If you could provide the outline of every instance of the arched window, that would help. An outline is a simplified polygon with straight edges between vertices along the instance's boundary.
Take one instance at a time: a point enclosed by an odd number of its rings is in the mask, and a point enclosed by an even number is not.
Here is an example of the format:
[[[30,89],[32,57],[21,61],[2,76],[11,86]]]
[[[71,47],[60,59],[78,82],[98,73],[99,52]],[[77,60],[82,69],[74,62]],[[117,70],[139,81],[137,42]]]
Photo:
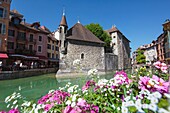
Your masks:
[[[84,53],[81,54],[81,59],[84,59]]]

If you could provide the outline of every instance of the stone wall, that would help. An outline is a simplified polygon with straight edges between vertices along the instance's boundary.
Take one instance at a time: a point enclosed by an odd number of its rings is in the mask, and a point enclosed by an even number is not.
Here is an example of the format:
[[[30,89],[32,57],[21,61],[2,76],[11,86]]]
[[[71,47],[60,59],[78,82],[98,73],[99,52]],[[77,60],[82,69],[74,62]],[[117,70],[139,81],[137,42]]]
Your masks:
[[[73,68],[73,62],[74,60],[79,59],[81,60],[81,66],[83,70],[88,70],[94,68],[98,69],[100,71],[105,71],[105,62],[104,49],[103,45],[95,43],[85,42],[77,41],[73,40],[69,40],[68,43],[67,52],[65,60],[65,62],[67,66],[67,67],[72,68]],[[83,56],[84,58],[81,57]]]
[[[114,71],[118,69],[118,56],[113,54],[114,53],[106,53],[105,56],[105,71]]]
[[[56,73],[58,69],[56,68],[47,68],[43,69],[32,69],[28,70],[16,71],[2,71],[0,74],[0,80],[14,79],[28,77],[41,75],[51,73]]]

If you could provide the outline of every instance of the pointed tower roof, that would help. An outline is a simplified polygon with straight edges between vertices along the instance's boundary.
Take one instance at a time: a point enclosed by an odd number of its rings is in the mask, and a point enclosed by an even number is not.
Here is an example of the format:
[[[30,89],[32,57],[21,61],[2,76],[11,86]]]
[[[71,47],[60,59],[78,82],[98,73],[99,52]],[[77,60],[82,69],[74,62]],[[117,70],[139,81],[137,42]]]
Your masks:
[[[109,33],[116,32],[120,32],[115,25],[113,26],[112,27],[112,28],[108,30],[105,30]]]
[[[65,14],[63,12],[62,20],[61,18],[60,26],[64,26],[68,27]]]

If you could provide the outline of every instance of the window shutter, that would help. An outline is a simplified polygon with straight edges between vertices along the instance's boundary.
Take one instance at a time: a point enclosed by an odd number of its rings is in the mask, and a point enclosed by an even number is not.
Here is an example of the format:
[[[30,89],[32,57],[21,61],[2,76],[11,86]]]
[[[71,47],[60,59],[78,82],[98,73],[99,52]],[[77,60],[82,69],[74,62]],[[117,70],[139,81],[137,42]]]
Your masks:
[[[3,24],[2,29],[2,34],[6,34],[6,26],[7,25]]]

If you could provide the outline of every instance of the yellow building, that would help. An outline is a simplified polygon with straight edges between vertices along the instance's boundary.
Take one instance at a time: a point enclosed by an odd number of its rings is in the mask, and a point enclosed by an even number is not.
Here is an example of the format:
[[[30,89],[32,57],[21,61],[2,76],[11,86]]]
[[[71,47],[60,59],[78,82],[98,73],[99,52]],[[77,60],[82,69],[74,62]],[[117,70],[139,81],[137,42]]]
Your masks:
[[[49,35],[48,35],[47,50],[48,64],[49,67],[57,67],[59,63],[59,51],[58,44],[58,40],[54,38],[55,37],[51,34]]]

